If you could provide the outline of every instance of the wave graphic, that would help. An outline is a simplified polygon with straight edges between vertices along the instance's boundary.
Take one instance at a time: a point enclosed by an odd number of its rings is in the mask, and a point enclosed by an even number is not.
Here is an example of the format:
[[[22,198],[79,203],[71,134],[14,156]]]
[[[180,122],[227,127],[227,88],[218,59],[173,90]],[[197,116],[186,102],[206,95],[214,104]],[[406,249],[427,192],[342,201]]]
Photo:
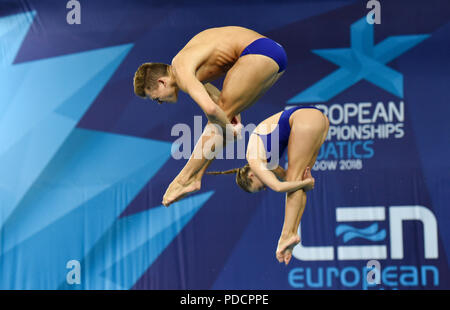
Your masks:
[[[378,225],[379,224],[375,223],[366,228],[356,228],[349,225],[342,224],[337,226],[335,232],[336,236],[343,234],[343,239],[344,243],[345,243],[355,238],[361,238],[372,241],[380,241],[385,239],[386,235],[386,230],[384,229],[378,231]]]

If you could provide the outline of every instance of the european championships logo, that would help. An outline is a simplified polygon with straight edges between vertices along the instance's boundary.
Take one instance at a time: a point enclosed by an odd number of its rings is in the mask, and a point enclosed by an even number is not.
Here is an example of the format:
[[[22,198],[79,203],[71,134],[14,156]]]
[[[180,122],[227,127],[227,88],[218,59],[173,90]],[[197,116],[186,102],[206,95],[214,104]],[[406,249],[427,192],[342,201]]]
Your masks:
[[[375,154],[374,144],[376,140],[387,139],[400,139],[404,137],[404,120],[405,110],[403,98],[404,94],[402,73],[388,66],[387,64],[423,41],[430,36],[426,34],[391,36],[374,45],[374,25],[368,23],[365,17],[352,24],[350,28],[351,47],[347,48],[336,48],[311,50],[317,55],[339,66],[338,69],[290,99],[286,105],[313,103],[327,115],[330,121],[330,127],[327,139],[322,147],[313,170],[329,171],[340,170],[359,170],[363,169],[364,160],[373,158]],[[384,102],[347,102],[343,104],[328,102],[333,98],[362,80],[364,80],[394,96],[394,99]]]

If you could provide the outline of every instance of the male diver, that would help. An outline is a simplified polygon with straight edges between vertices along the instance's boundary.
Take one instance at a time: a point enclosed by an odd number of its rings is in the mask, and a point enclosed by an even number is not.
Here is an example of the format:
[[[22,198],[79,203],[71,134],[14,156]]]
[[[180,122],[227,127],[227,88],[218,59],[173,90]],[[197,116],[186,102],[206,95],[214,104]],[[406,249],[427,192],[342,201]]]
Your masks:
[[[234,136],[238,135],[242,127],[240,113],[247,109],[261,97],[280,77],[284,73],[287,63],[287,56],[282,46],[276,42],[252,30],[235,26],[206,29],[193,37],[172,60],[171,65],[160,63],[145,63],[140,66],[134,76],[134,91],[138,96],[153,100],[160,104],[164,102],[176,102],[179,90],[186,92],[201,108],[209,120],[208,125],[217,124],[222,128],[221,133],[212,136],[204,131],[186,165],[169,186],[164,195],[162,204],[167,206],[191,193],[200,189],[202,176],[212,160],[204,156],[209,150],[203,148],[211,148],[211,143],[206,143],[209,139],[218,138],[231,128]],[[222,92],[209,83],[225,75]],[[226,139],[222,139],[222,143],[226,143]]]

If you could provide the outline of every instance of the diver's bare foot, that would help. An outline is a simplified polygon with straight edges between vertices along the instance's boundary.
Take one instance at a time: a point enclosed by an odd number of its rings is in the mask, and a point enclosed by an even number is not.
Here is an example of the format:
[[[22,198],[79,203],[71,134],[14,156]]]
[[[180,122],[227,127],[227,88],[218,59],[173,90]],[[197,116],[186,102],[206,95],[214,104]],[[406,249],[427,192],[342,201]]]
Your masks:
[[[285,262],[285,265],[288,265],[292,257],[292,251],[295,246],[300,242],[300,237],[296,234],[286,237],[282,236],[279,240],[278,245],[276,252],[276,256],[277,260],[281,263]]]
[[[195,180],[191,182],[184,185],[175,178],[169,186],[164,195],[163,198],[162,204],[167,207],[171,204],[182,199],[183,198],[192,193],[199,190],[201,186],[201,182],[199,180]]]

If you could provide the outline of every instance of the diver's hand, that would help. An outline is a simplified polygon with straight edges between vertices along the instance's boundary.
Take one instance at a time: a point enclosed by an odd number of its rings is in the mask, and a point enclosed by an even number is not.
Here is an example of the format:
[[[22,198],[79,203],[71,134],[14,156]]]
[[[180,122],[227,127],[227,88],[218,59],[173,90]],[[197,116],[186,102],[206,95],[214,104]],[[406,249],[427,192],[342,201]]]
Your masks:
[[[241,132],[243,128],[243,126],[240,120],[240,115],[236,115],[238,116],[234,116],[231,120],[231,123],[233,131],[233,135],[234,139],[238,140],[242,139],[242,135]]]
[[[305,170],[303,177],[303,181],[308,181],[307,185],[303,188],[305,192],[309,191],[313,189],[314,189],[315,181],[315,180],[311,173],[310,167],[307,167]]]
[[[243,125],[241,123],[237,123],[239,124],[233,125],[233,135],[236,140],[241,140],[242,138],[242,133]]]

